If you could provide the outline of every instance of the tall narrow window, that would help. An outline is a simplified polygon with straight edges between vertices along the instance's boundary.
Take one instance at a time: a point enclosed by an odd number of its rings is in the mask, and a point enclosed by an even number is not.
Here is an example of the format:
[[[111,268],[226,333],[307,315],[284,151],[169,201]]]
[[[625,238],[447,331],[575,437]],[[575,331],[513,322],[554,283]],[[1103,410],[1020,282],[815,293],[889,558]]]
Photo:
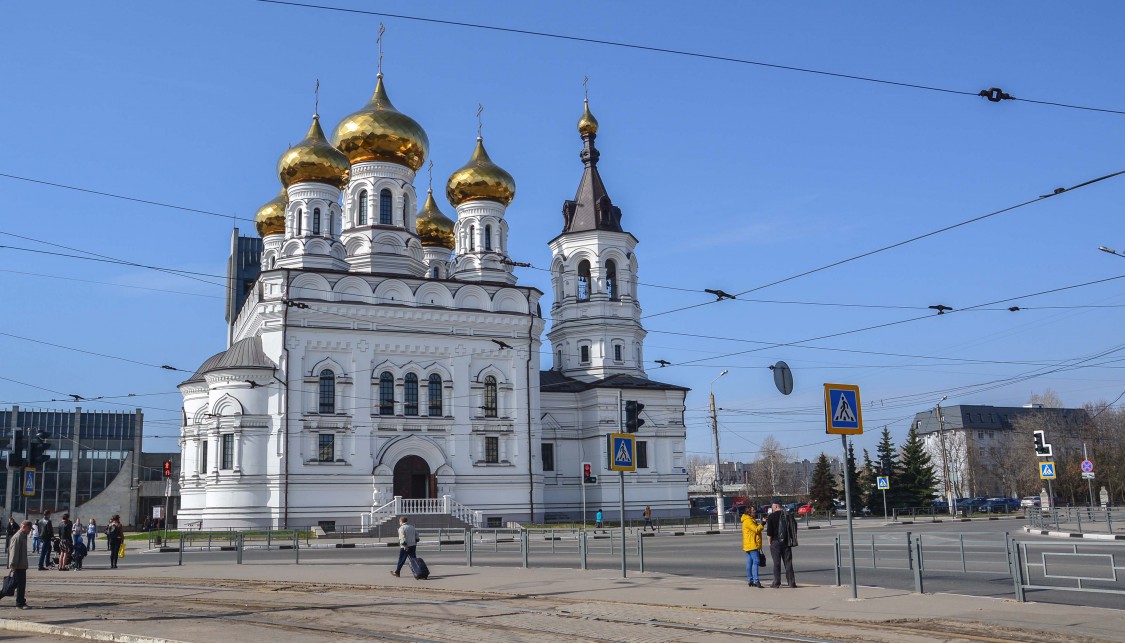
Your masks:
[[[619,295],[617,286],[616,263],[612,260],[608,260],[606,263],[606,290],[608,298],[613,301],[617,300]]]
[[[492,230],[491,225],[486,225],[484,231],[484,250],[488,251],[492,250]]]
[[[435,280],[436,279],[440,278],[440,271],[439,267],[435,266],[432,271],[432,276]]]
[[[485,378],[484,389],[484,413],[485,417],[498,417],[497,381],[495,377],[490,375]]]
[[[319,377],[319,413],[324,414],[335,414],[335,378],[334,374],[331,370],[325,369],[320,372]]]
[[[485,463],[499,463],[499,437],[495,436],[485,436]]]
[[[637,468],[649,468],[647,453],[647,441],[635,441],[635,464]]]
[[[434,417],[443,415],[443,407],[442,392],[443,384],[441,376],[437,374],[430,374],[428,382],[428,415]]]
[[[470,226],[469,231],[469,251],[475,251],[475,226]]]
[[[368,212],[367,191],[365,190],[360,192],[358,197],[359,201],[357,226],[358,225],[362,226],[367,225],[368,217]]]
[[[335,458],[335,435],[328,433],[318,434],[318,462],[334,462]]]
[[[563,356],[562,351],[563,350],[559,349],[556,354],[556,368],[561,370],[563,366]]]
[[[394,378],[392,374],[388,372],[384,372],[380,375],[379,382],[379,411],[380,415],[394,415]]]
[[[298,209],[297,211],[295,229],[295,233],[298,235],[302,234],[303,218],[303,209]]]
[[[614,360],[617,362],[623,362],[623,347],[619,344],[615,344],[613,348],[614,350]]]
[[[541,446],[542,468],[544,472],[551,472],[555,470],[554,461],[554,445],[551,443],[542,443]]]
[[[580,348],[580,363],[590,363],[590,347],[587,345],[581,345]]]
[[[403,198],[402,207],[402,216],[403,226],[405,227],[408,220],[409,209],[410,207],[409,202],[409,198],[404,194]]]
[[[380,197],[379,214],[380,218],[379,223],[382,225],[392,225],[392,195],[389,189],[383,189],[380,193]]]
[[[591,270],[589,261],[584,260],[579,263],[578,270],[577,297],[578,301],[587,301],[590,297],[590,290]]]
[[[221,464],[220,469],[227,470],[233,469],[233,460],[234,434],[228,433],[221,436]]]
[[[205,438],[201,444],[201,449],[200,456],[201,460],[200,465],[200,473],[207,474],[209,465],[208,456],[208,451],[209,441]]]
[[[319,208],[315,208],[313,213],[312,228],[312,234],[320,234],[321,228],[321,214]]]
[[[405,376],[404,397],[404,415],[409,416],[417,416],[419,413],[419,408],[418,397],[419,395],[417,374],[409,373]]]

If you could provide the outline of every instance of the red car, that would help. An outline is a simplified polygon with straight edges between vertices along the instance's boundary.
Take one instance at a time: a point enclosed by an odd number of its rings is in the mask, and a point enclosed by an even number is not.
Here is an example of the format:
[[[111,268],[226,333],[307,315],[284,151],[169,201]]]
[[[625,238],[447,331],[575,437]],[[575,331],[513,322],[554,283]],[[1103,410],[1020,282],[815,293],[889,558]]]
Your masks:
[[[811,504],[805,504],[800,506],[797,510],[797,515],[802,516],[813,513],[813,508]]]

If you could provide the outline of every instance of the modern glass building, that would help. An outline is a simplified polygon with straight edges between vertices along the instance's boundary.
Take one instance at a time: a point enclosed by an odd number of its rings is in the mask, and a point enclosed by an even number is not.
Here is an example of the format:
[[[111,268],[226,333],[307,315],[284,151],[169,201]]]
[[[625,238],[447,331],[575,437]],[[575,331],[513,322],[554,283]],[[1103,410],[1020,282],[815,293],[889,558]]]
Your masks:
[[[103,521],[102,513],[119,512],[128,523],[136,513],[138,480],[143,476],[137,455],[141,453],[143,430],[143,413],[141,409],[127,412],[89,412],[76,408],[72,411],[25,410],[15,406],[8,410],[0,410],[0,435],[8,445],[16,429],[23,429],[26,445],[41,430],[49,433],[47,453],[52,457],[39,472],[34,496],[23,496],[17,475],[13,495],[12,509],[18,514],[37,515],[48,509],[55,512],[68,511],[75,515],[98,514],[91,516]],[[8,497],[7,486],[9,476],[0,476],[0,503]],[[0,451],[7,463],[9,447]],[[83,505],[89,505],[85,513]]]

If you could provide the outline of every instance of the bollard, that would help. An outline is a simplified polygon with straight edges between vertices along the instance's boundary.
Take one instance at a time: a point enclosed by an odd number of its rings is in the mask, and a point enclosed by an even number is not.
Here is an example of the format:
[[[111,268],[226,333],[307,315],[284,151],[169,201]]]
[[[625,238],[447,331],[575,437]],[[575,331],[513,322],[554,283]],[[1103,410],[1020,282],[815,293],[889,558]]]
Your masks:
[[[521,530],[520,542],[522,558],[522,567],[525,569],[529,567],[529,540],[527,531]]]
[[[1106,507],[1104,510],[1106,514],[1107,529],[1107,533],[1112,533],[1112,510],[1110,507]]]
[[[587,558],[587,547],[588,547],[586,530],[582,529],[579,535],[580,566],[582,570],[588,569]]]
[[[181,532],[179,536],[179,556],[178,565],[181,566],[183,565],[183,557],[185,545],[185,535]]]
[[[644,557],[644,544],[643,531],[641,532],[637,532],[638,548],[639,570],[640,574],[645,572]]]
[[[471,527],[464,529],[464,539],[466,555],[466,567],[472,567],[473,563],[473,543],[474,537],[473,529]]]
[[[872,565],[873,569],[877,569],[876,544],[875,534],[871,534],[871,547]]]
[[[1080,510],[1075,512],[1075,513],[1077,520],[1077,529],[1079,533],[1082,533],[1081,512]]]
[[[967,573],[966,557],[964,543],[964,535],[962,532],[959,536],[960,554],[962,566],[962,571]]]
[[[912,549],[911,532],[907,531],[905,535],[906,537],[907,554],[908,564],[908,569],[913,569],[913,558]]]
[[[835,563],[834,567],[835,573],[835,586],[841,586],[841,553],[840,536],[836,534],[834,547],[835,559]]]
[[[914,568],[915,590],[918,593],[923,593],[922,567],[921,560],[921,535],[915,537],[914,544],[916,557],[919,559],[919,564]]]
[[[299,553],[300,549],[300,534],[298,530],[294,530],[293,535],[293,547],[295,554],[295,565],[300,563]]]
[[[236,550],[236,562],[241,565],[243,562],[243,534],[240,532],[236,534],[235,542]]]
[[[1022,575],[1022,566],[1020,562],[1020,552],[1019,543],[1012,538],[1008,538],[1008,543],[1009,559],[1011,563],[1011,570],[1017,602],[1024,602],[1025,598],[1023,590]]]
[[[267,537],[266,548],[267,552],[271,547],[272,541],[272,529],[269,527],[267,527]]]
[[[210,551],[212,544],[212,532],[208,531],[208,551]]]

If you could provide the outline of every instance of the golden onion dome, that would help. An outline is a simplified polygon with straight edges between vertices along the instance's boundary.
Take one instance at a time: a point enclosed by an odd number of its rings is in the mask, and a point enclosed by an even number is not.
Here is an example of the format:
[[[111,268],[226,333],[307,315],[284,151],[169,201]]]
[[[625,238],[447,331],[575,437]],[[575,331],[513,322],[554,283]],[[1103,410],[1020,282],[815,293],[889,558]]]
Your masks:
[[[285,230],[285,209],[288,202],[287,191],[283,188],[276,197],[260,207],[255,216],[255,225],[258,233],[262,238],[274,234],[283,234]]]
[[[304,140],[287,150],[280,158],[278,164],[278,174],[282,184],[286,187],[299,183],[308,182],[322,183],[341,188],[347,183],[350,169],[347,157],[329,143],[319,123],[319,116],[314,115],[312,124]]]
[[[423,246],[435,246],[452,250],[454,246],[454,221],[441,212],[433,197],[432,189],[430,189],[424,204],[417,215],[416,226],[417,233]]]
[[[451,175],[447,184],[447,197],[455,207],[467,201],[480,200],[489,200],[498,202],[506,206],[511,203],[515,195],[515,183],[513,177],[490,159],[483,145],[482,138],[478,136],[476,147],[468,163]]]
[[[584,113],[578,123],[578,130],[580,135],[597,134],[599,124],[597,120],[590,111],[588,101],[585,101]]]
[[[398,111],[389,100],[380,72],[375,90],[367,105],[362,109],[344,118],[337,126],[333,135],[333,144],[346,155],[352,164],[373,161],[384,161],[406,166],[415,171],[422,166],[428,153],[429,142],[426,133],[414,119]]]

